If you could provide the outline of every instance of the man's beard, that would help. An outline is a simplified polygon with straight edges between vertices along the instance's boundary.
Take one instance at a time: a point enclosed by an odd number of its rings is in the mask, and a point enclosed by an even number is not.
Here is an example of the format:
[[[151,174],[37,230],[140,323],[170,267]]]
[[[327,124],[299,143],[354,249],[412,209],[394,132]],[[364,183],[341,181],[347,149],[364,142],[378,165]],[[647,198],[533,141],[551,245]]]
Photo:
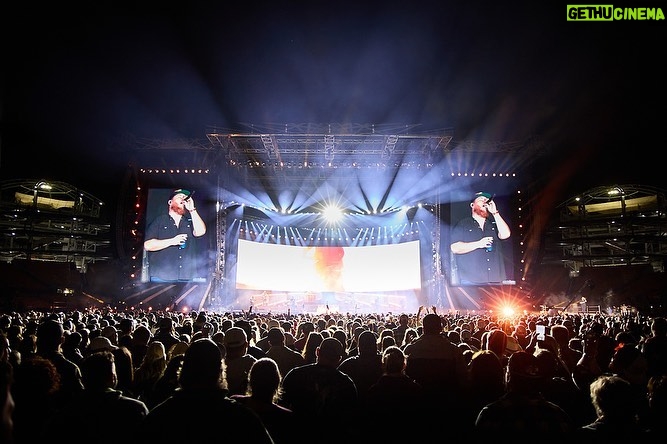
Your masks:
[[[489,213],[487,209],[485,208],[480,208],[475,210],[475,214],[485,218],[488,218]]]
[[[185,214],[185,208],[180,206],[179,205],[174,203],[174,204],[171,205],[171,210],[176,213],[182,216],[183,215]]]

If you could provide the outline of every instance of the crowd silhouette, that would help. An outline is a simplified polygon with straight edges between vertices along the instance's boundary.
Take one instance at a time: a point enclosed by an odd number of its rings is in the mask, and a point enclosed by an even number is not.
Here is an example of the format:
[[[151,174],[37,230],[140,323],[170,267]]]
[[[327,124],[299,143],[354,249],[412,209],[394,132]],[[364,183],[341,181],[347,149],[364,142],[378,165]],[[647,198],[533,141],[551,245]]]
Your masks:
[[[657,439],[667,423],[667,318],[636,313],[525,313],[509,316],[487,313],[438,313],[434,307],[414,313],[318,314],[148,311],[101,308],[67,311],[35,311],[0,313],[0,442],[11,444],[34,442],[44,439],[72,442],[184,442],[195,439],[211,442],[308,443],[404,442],[408,439],[444,439],[458,437],[503,442],[532,437],[545,441],[601,442],[617,438]],[[537,339],[537,325],[545,326],[546,337]]]

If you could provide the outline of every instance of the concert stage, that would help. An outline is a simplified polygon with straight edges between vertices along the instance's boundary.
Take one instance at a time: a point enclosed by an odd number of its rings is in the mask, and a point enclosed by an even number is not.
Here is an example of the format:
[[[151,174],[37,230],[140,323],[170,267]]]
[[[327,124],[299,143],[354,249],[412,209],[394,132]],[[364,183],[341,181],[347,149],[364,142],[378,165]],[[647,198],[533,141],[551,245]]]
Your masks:
[[[244,293],[237,298],[231,308],[248,311],[250,306],[254,312],[290,313],[294,314],[305,313],[387,313],[416,312],[419,306],[419,301],[417,296],[377,294],[323,293],[271,293],[267,292],[255,293]]]

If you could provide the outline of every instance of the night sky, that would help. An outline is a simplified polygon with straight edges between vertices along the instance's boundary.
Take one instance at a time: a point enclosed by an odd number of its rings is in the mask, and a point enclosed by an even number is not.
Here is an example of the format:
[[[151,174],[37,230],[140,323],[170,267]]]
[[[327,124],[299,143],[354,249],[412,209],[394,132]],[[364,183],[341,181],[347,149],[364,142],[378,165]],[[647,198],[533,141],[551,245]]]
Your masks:
[[[209,127],[243,129],[249,124],[303,123],[418,124],[418,131],[452,129],[455,140],[518,141],[537,135],[549,149],[540,165],[554,201],[598,185],[634,183],[665,188],[661,151],[665,148],[667,21],[567,22],[565,5],[538,5],[534,2],[513,2],[513,6],[464,1],[365,2],[276,2],[198,6],[202,2],[188,2],[160,10],[137,9],[130,15],[108,8],[94,13],[61,10],[53,14],[6,14],[2,34],[2,133],[0,157],[0,178],[46,178],[70,183],[109,200],[127,164],[127,157],[113,151],[120,141],[133,137],[159,140],[204,138]],[[632,4],[636,6],[660,6],[667,13],[667,3]],[[528,160],[517,158],[517,167]]]

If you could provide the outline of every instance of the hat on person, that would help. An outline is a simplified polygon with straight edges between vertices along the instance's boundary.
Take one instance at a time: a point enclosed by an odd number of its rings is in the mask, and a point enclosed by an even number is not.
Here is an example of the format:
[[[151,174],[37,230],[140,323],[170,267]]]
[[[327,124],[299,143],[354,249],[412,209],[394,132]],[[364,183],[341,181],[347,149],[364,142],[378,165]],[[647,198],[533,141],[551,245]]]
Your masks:
[[[111,340],[115,338],[113,337],[118,335],[118,330],[113,326],[110,325],[105,327],[101,330],[101,335],[108,338]]]
[[[224,343],[225,347],[230,348],[241,347],[247,343],[247,337],[245,332],[242,328],[238,327],[231,327],[225,332]]]
[[[490,199],[494,196],[493,195],[487,192],[478,192],[476,193],[475,193],[471,200],[471,202],[474,202],[477,198],[482,197],[486,197],[484,198]]]
[[[188,197],[192,194],[190,190],[184,189],[174,189],[171,194],[170,197],[171,198],[179,194],[182,194]]]
[[[505,351],[505,353],[509,355],[524,349],[522,347],[519,343],[516,338],[510,335],[507,336],[507,341]]]
[[[112,344],[108,337],[101,336],[97,336],[90,340],[88,347],[88,349],[91,353],[99,351],[104,351],[102,350],[111,351],[118,348]]]

